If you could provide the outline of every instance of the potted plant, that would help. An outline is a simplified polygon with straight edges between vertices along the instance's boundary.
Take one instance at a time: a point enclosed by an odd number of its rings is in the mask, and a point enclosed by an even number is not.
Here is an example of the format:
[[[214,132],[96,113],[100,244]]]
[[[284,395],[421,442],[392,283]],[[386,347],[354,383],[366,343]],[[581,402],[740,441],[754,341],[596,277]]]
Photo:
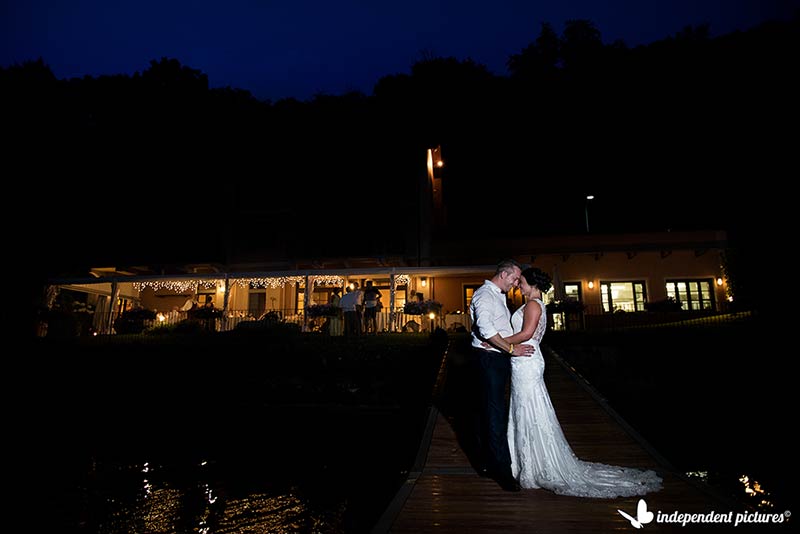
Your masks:
[[[47,337],[68,337],[90,335],[92,331],[92,325],[95,311],[93,306],[81,301],[74,301],[68,298],[56,302],[53,308],[44,312],[44,317],[48,324]]]
[[[206,331],[216,331],[216,320],[222,318],[223,314],[222,310],[211,305],[209,306],[203,306],[191,311],[190,316],[191,320],[197,321],[204,325]]]
[[[145,322],[156,319],[156,312],[142,307],[137,307],[123,312],[118,316],[114,322],[114,328],[117,334],[140,334],[145,328]]]
[[[410,315],[424,315],[432,312],[438,315],[441,313],[442,305],[438,301],[430,300],[426,300],[424,301],[410,301],[405,303],[404,308],[404,313]]]
[[[316,304],[309,306],[305,309],[307,317],[311,318],[320,317],[332,316],[336,316],[338,313],[339,307],[328,304]]]

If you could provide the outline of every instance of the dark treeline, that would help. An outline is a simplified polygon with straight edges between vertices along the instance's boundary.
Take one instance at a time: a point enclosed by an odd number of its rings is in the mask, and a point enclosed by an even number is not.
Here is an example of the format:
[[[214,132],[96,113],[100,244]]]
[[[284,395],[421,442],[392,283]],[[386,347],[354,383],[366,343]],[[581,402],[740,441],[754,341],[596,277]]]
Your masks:
[[[798,18],[711,38],[707,27],[691,27],[658,42],[631,48],[620,42],[603,44],[600,31],[588,20],[568,21],[560,36],[547,23],[529,46],[508,58],[508,75],[498,76],[469,59],[428,58],[415,63],[408,74],[387,75],[377,82],[372,94],[319,95],[309,100],[258,101],[248,91],[233,88],[209,89],[206,75],[171,58],[155,59],[143,73],[58,80],[42,58],[0,69],[0,92],[8,150],[3,158],[8,204],[23,211],[18,248],[53,273],[82,271],[87,265],[219,261],[261,254],[310,258],[337,255],[405,255],[416,216],[416,181],[425,175],[425,148],[441,144],[445,160],[444,187],[450,235],[498,235],[509,224],[516,235],[583,232],[585,193],[598,195],[591,213],[593,232],[721,227],[741,236],[753,227],[739,223],[753,214],[779,215],[779,210],[764,209],[770,185],[785,177],[786,154],[796,133]],[[472,212],[476,199],[485,206]]]

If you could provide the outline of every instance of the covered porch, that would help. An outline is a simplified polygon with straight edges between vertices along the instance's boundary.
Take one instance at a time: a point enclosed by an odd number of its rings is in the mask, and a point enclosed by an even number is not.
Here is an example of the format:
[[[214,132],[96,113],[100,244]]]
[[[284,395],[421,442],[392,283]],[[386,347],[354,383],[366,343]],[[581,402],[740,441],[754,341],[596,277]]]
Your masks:
[[[52,281],[46,290],[46,305],[49,310],[62,308],[81,309],[87,318],[79,333],[83,335],[115,334],[114,321],[127,312],[140,309],[154,312],[145,322],[145,328],[170,327],[192,318],[197,309],[215,311],[198,315],[212,318],[208,325],[215,331],[229,331],[242,322],[269,319],[298,325],[302,331],[341,335],[327,312],[335,288],[343,294],[349,289],[363,289],[369,281],[381,294],[380,308],[376,315],[376,332],[425,332],[440,328],[450,331],[468,331],[471,327],[468,310],[472,292],[491,276],[495,266],[457,266],[453,267],[433,267],[329,269],[314,269],[287,271],[256,271],[216,272],[169,275],[134,274],[104,271],[93,272],[93,278]],[[434,311],[420,313],[419,306],[408,306],[412,303],[432,303]],[[40,327],[40,335],[47,335],[47,324]]]

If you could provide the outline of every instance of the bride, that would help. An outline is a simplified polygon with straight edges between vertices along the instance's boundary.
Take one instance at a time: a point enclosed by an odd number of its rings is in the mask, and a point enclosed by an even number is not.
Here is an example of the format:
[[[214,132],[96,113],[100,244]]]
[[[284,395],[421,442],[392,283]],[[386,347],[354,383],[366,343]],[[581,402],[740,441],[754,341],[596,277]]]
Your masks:
[[[541,297],[551,286],[550,275],[537,268],[528,268],[523,271],[520,280],[520,289],[527,302],[515,312],[511,319],[514,335],[505,340],[510,343],[532,344],[536,349],[532,357],[511,357],[512,367],[510,405],[507,435],[511,457],[511,467],[513,475],[524,489],[544,488],[559,494],[584,497],[605,498],[640,495],[661,489],[661,479],[655,472],[584,461],[575,456],[561,429],[543,379],[544,361],[539,345],[546,329],[546,309]]]

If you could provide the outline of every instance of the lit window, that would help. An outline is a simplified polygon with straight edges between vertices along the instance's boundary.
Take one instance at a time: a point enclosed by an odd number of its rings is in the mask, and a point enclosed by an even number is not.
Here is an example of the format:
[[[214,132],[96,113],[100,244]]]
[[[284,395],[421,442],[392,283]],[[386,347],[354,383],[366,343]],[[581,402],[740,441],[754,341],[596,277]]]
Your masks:
[[[646,299],[645,286],[644,282],[638,281],[610,282],[601,282],[600,285],[602,305],[605,312],[627,312],[644,311]]]
[[[667,296],[672,298],[681,303],[682,310],[714,310],[713,292],[712,289],[713,283],[713,279],[700,279],[698,280],[667,280],[666,285]]]

